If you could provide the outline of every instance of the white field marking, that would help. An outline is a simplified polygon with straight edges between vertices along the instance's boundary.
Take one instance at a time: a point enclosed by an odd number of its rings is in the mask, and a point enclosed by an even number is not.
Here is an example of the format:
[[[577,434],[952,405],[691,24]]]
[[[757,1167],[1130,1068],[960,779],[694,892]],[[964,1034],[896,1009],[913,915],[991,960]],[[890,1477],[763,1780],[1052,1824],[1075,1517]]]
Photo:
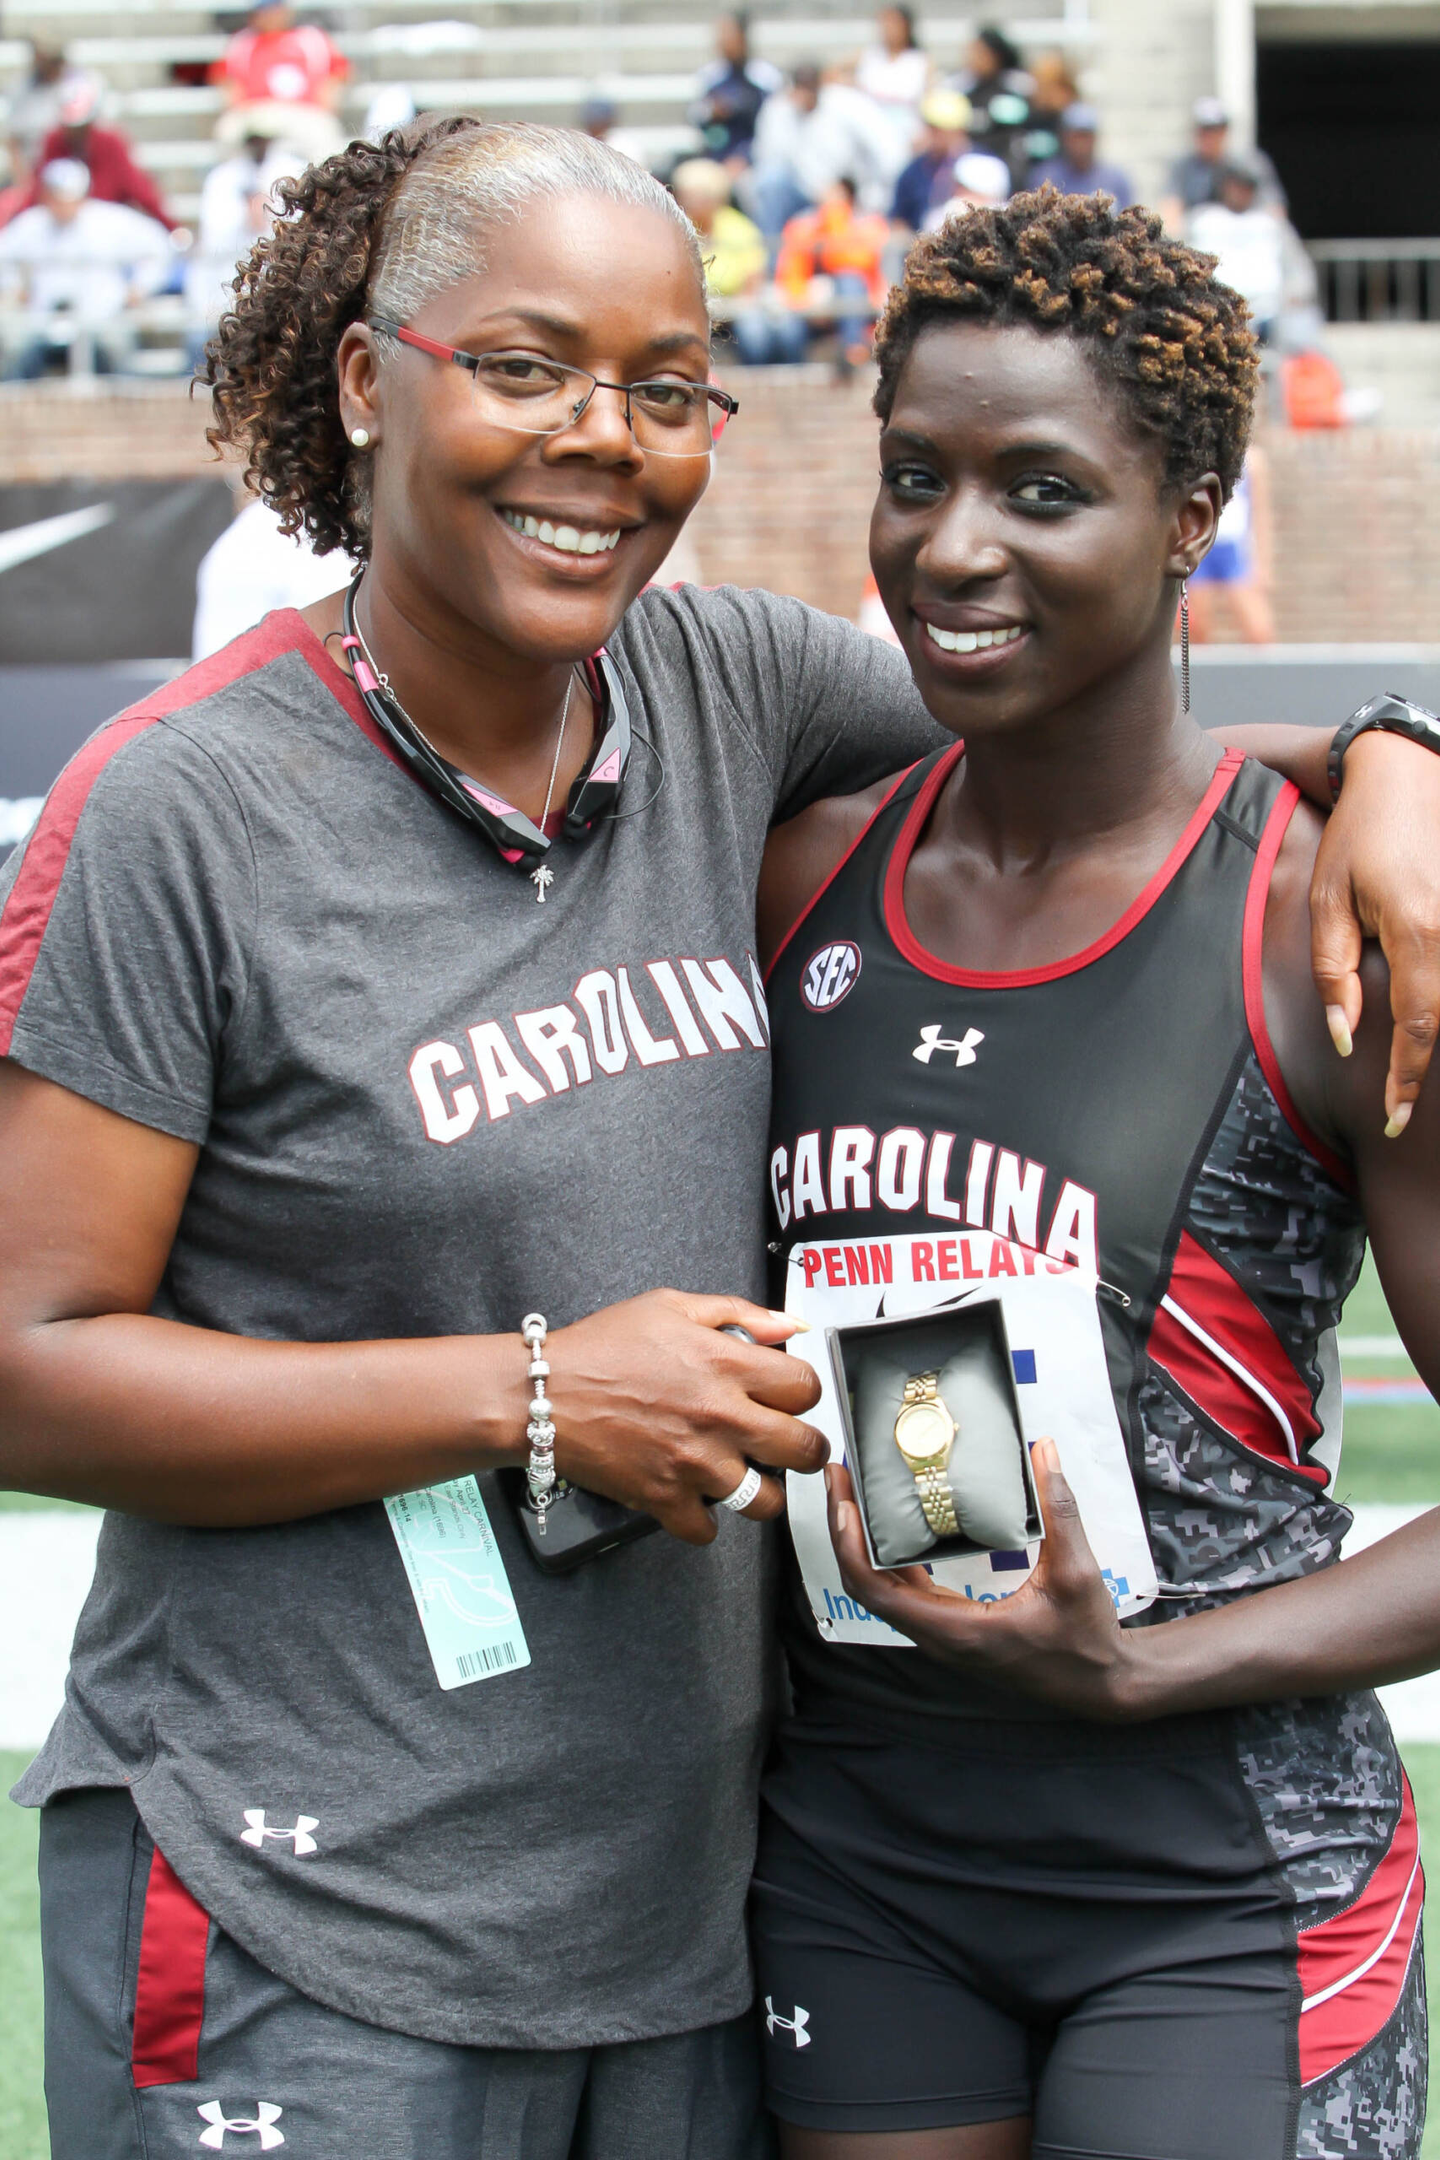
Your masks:
[[[0,533],[0,573],[25,563],[109,524],[117,514],[116,505],[107,502],[60,514]]]
[[[1342,1357],[1401,1362],[1409,1362],[1409,1355],[1398,1335],[1370,1335],[1340,1335],[1339,1346]]]
[[[100,1512],[42,1511],[0,1514],[0,1640],[6,1651],[0,1662],[0,1747],[29,1751],[41,1745],[61,1705],[72,1634],[93,1574]]]
[[[1433,1672],[1379,1690],[1380,1696],[1399,1742],[1440,1742],[1440,1672]],[[1347,1536],[1345,1550],[1348,1559],[1429,1511],[1425,1504],[1374,1504],[1356,1505],[1354,1527]]]
[[[72,1633],[93,1572],[100,1513],[36,1512],[0,1515],[0,1638],[8,1654],[0,1660],[0,1748],[28,1750],[40,1747],[61,1705]],[[1400,1741],[1440,1742],[1440,1673],[1433,1673],[1383,1689],[1381,1695]],[[1429,1510],[1422,1504],[1368,1504],[1355,1507],[1355,1524],[1345,1544],[1350,1558]]]
[[[28,835],[38,818],[45,799],[40,796],[15,798],[0,798],[0,847],[18,846]]]

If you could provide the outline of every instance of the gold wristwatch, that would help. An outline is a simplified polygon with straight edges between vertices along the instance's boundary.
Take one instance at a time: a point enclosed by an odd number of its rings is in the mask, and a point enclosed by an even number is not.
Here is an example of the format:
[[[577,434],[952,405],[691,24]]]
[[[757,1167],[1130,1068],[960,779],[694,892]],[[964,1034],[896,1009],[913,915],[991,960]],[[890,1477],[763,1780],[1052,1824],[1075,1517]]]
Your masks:
[[[896,1446],[913,1476],[927,1523],[938,1536],[955,1536],[959,1531],[947,1469],[958,1428],[938,1391],[938,1370],[911,1377],[905,1382],[902,1405],[893,1427]]]

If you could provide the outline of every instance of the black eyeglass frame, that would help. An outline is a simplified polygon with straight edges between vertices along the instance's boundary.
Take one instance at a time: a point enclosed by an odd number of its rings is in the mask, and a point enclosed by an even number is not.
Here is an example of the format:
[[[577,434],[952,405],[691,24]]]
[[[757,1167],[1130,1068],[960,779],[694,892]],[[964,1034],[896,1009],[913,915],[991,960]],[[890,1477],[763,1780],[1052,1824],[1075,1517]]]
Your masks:
[[[497,356],[471,354],[429,338],[390,319],[377,317],[368,319],[367,327],[437,358],[469,370],[474,381],[484,360]],[[560,362],[549,363],[590,382],[591,388],[562,425],[548,429],[531,429],[515,422],[516,431],[546,437],[561,433],[579,423],[599,388],[611,389],[623,396],[626,424],[634,437],[631,396],[649,386],[651,379],[629,384],[612,383],[593,376],[592,372]],[[707,400],[722,416],[711,428],[711,452],[715,448],[728,421],[739,413],[739,400],[713,384],[687,386],[703,390]],[[649,445],[639,445],[646,454],[681,457],[706,455],[710,452],[651,450]],[[655,378],[656,387],[676,388],[675,382]],[[525,355],[540,360],[540,355]]]

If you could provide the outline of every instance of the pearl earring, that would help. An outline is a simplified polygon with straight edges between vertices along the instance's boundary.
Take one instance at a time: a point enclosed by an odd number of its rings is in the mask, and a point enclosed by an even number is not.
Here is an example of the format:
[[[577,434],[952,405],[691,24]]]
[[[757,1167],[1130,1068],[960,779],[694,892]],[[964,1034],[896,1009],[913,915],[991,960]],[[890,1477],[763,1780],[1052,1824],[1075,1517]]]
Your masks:
[[[356,427],[351,431],[350,440],[353,446],[358,449],[364,449],[369,446],[371,439],[369,431],[363,427]]]

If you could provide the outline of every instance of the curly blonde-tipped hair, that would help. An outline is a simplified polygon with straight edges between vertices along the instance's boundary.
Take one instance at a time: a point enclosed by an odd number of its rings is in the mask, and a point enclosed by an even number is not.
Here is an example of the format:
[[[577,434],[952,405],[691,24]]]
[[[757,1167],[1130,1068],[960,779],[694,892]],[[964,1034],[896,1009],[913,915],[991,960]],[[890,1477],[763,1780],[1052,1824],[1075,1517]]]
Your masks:
[[[1239,478],[1253,417],[1258,351],[1244,300],[1214,277],[1215,260],[1165,236],[1159,217],[1140,207],[1118,211],[1108,195],[1064,196],[1048,185],[1017,195],[1001,207],[967,209],[916,243],[878,328],[876,412],[888,421],[901,372],[919,336],[933,325],[957,321],[1022,324],[1087,340],[1096,367],[1119,395],[1134,422],[1163,446],[1167,481],[1179,486],[1213,470],[1228,498]]]

